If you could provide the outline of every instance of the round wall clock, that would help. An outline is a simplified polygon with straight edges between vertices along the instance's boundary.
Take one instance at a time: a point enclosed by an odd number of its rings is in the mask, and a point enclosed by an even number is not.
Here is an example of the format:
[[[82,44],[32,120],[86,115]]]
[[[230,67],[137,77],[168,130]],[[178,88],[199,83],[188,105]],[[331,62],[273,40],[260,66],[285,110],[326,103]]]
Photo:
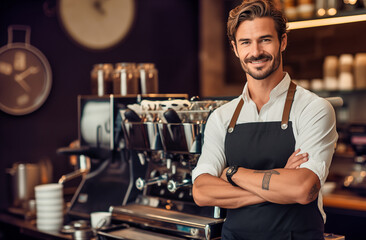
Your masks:
[[[50,66],[45,56],[36,48],[30,45],[30,26],[12,25],[8,27],[8,44],[0,48],[0,109],[8,114],[17,115],[24,115],[32,112],[38,109],[46,100],[50,93],[52,82],[52,75]],[[13,30],[18,30],[25,31],[25,42],[13,43]]]
[[[69,36],[79,45],[92,50],[101,50],[111,48],[120,42],[128,33],[132,25],[135,13],[135,0],[59,0],[58,5],[58,13],[61,24]]]

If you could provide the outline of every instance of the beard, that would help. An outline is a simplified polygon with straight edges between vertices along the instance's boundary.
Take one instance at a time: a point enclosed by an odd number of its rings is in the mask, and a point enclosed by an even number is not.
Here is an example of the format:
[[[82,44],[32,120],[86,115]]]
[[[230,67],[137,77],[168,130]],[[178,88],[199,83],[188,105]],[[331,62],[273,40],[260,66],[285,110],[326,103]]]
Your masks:
[[[268,77],[269,76],[279,68],[281,61],[281,51],[279,47],[279,50],[277,54],[273,57],[271,55],[267,54],[261,54],[257,57],[250,57],[240,61],[242,67],[245,72],[253,78],[257,80],[262,80]],[[247,64],[252,61],[265,60],[266,58],[269,62],[270,61],[274,58],[274,60],[267,70],[262,67],[256,67],[255,70],[251,70],[248,66]]]

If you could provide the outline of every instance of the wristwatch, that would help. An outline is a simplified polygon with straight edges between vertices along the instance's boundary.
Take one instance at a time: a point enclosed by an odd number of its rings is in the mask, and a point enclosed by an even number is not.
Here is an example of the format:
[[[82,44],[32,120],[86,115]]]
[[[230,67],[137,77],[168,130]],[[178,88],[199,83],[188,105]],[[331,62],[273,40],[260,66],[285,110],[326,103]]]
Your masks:
[[[228,182],[232,184],[232,185],[237,187],[238,186],[234,181],[233,183],[232,177],[238,170],[239,166],[233,165],[235,166],[230,166],[227,171],[226,174],[226,175]]]

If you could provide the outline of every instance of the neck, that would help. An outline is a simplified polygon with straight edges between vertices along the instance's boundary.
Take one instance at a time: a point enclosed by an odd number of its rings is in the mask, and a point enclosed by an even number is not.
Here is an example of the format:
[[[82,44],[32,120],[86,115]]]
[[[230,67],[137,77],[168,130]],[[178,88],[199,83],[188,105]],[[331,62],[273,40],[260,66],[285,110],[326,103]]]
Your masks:
[[[247,74],[248,89],[249,95],[256,105],[259,112],[263,105],[267,103],[269,100],[270,94],[272,90],[273,89],[274,89],[283,78],[285,74],[282,69],[282,66],[280,66],[277,71],[273,72],[270,76],[265,79],[259,80],[255,79],[248,75]]]

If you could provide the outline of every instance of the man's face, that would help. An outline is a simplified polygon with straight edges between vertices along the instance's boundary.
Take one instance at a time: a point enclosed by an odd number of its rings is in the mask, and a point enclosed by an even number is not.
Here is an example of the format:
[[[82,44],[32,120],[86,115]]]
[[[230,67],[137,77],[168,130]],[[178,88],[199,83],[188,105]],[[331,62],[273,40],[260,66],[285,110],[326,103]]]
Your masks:
[[[257,80],[261,80],[266,78],[279,69],[282,62],[281,52],[285,49],[287,42],[287,35],[283,34],[281,44],[278,38],[274,20],[268,17],[264,17],[262,18],[256,18],[253,20],[247,20],[241,23],[238,28],[236,34],[236,43],[232,42],[235,53],[240,60],[242,67],[246,74]]]

